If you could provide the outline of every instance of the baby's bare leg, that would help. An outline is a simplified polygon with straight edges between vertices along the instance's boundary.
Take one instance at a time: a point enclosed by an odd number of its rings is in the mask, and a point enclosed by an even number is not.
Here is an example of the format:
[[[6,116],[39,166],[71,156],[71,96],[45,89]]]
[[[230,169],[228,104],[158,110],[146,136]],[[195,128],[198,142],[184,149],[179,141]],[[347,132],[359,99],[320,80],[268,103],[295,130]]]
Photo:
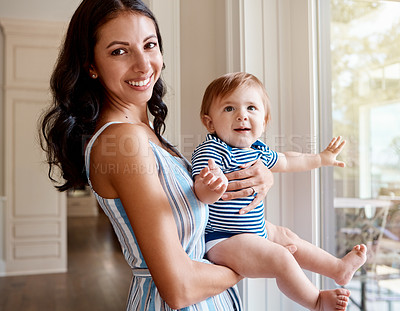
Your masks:
[[[345,285],[351,280],[355,272],[365,263],[367,250],[366,245],[356,245],[351,252],[342,258],[337,258],[320,248],[300,238],[287,228],[273,225],[267,221],[267,226],[268,236],[271,241],[284,246],[293,244],[297,247],[297,251],[294,254],[294,256],[301,267],[308,270],[324,275],[333,279],[338,285]]]
[[[228,266],[238,273],[244,276],[254,278],[276,278],[277,285],[284,294],[301,305],[311,310],[345,310],[348,300],[349,292],[344,289],[327,291],[319,291],[310,281],[303,272],[301,268],[289,250],[282,246],[253,234],[240,234],[223,241],[214,246],[207,254],[208,258],[212,261],[217,264]]]

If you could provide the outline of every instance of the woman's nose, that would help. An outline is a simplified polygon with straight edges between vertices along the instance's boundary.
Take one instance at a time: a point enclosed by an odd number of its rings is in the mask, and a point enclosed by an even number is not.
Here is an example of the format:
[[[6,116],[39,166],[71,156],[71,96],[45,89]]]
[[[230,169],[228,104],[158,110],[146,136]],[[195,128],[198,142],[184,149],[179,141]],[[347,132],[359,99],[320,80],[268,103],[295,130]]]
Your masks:
[[[144,73],[148,72],[150,67],[151,67],[149,58],[145,54],[144,52],[138,52],[133,55],[133,64],[132,66],[134,71],[140,72],[144,72]]]

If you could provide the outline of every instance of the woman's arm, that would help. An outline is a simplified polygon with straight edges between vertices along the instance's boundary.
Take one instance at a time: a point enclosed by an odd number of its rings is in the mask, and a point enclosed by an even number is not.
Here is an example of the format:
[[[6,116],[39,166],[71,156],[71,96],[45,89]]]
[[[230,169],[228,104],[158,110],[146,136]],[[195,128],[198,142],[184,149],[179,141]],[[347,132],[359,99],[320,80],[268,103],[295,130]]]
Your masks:
[[[237,283],[242,278],[231,270],[225,267],[193,261],[188,256],[184,251],[180,243],[174,218],[167,198],[161,185],[157,172],[155,160],[145,130],[139,126],[121,125],[112,133],[116,138],[115,148],[107,152],[116,156],[100,155],[93,164],[112,165],[119,168],[131,168],[118,172],[111,172],[101,178],[106,179],[103,184],[108,184],[122,201],[140,248],[153,279],[161,296],[171,308],[178,309],[195,303],[220,293]],[[123,147],[118,143],[123,137],[124,141]],[[95,181],[98,176],[92,176]]]

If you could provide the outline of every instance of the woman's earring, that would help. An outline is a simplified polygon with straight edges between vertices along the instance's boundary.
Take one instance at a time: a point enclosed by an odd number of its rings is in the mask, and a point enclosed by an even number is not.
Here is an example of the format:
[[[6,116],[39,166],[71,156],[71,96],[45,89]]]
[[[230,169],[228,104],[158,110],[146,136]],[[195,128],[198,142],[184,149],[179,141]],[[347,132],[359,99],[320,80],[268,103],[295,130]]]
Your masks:
[[[95,79],[97,78],[97,74],[92,74],[92,78]]]

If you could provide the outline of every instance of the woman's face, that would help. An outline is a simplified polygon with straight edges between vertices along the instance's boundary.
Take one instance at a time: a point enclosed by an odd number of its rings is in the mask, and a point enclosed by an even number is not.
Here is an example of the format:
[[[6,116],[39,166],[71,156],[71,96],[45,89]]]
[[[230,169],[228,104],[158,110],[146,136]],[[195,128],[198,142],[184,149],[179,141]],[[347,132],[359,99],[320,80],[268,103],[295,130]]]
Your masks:
[[[152,95],[154,85],[160,76],[163,65],[163,60],[159,46],[154,23],[150,18],[136,13],[130,13],[124,12],[106,23],[99,28],[97,36],[98,40],[94,49],[94,63],[89,70],[91,75],[97,75],[105,89],[110,99],[115,103],[119,103],[123,106],[132,104],[139,105],[146,104]]]

